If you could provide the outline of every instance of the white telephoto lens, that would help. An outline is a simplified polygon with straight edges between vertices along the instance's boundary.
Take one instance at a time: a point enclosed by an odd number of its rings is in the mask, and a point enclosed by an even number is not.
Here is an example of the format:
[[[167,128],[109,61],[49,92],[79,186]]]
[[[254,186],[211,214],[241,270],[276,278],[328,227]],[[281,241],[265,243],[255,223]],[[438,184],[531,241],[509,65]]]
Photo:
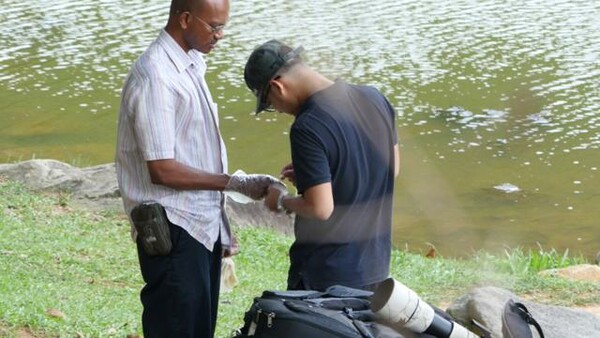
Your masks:
[[[376,315],[385,321],[397,326],[407,328],[414,332],[423,333],[431,324],[434,317],[434,312],[433,308],[421,300],[416,293],[395,279],[389,278],[382,282],[382,283],[375,292],[372,298],[371,308]]]
[[[389,278],[382,282],[373,295],[371,303],[371,309],[379,319],[389,324],[398,331],[408,329],[413,332],[429,334],[439,338],[477,338],[479,337],[464,327],[435,313],[434,309],[420,298],[415,292],[393,278]]]

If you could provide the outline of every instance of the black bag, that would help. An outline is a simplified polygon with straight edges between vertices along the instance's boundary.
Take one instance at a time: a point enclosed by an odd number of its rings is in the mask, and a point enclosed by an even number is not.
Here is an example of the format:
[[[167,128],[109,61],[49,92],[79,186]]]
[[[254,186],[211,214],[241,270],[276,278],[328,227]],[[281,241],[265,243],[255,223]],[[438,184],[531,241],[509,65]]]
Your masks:
[[[158,203],[152,202],[148,202],[135,206],[130,214],[139,239],[145,253],[151,256],[160,255],[166,255],[170,253],[172,246],[169,228],[169,223],[163,206]]]
[[[532,316],[523,303],[515,302],[510,298],[505,305],[502,317],[502,330],[504,338],[531,338],[533,337],[530,325],[534,326],[538,332],[541,338],[545,338],[541,327],[539,324]]]
[[[264,291],[261,297],[255,298],[251,307],[245,314],[243,327],[234,333],[234,338],[256,337],[260,338],[396,338],[432,337],[424,334],[419,335],[408,331],[399,332],[386,325],[375,321],[375,316],[370,307],[370,299],[372,292],[336,285],[329,288],[324,292],[312,291]]]

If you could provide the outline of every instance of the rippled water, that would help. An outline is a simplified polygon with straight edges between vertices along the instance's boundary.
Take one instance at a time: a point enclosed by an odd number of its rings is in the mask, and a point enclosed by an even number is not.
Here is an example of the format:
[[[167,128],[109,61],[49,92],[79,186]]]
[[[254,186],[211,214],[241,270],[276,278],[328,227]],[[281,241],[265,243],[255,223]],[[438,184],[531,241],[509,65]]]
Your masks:
[[[289,159],[286,133],[291,118],[271,113],[255,116],[251,113],[254,101],[243,84],[242,69],[251,48],[273,37],[305,47],[308,62],[330,76],[377,86],[387,95],[397,110],[403,168],[396,193],[395,244],[414,250],[424,250],[426,241],[435,244],[442,254],[457,255],[481,248],[499,250],[505,245],[564,249],[591,255],[600,249],[599,203],[600,131],[600,1],[551,1],[383,1],[375,2],[331,0],[314,2],[282,1],[234,1],[226,38],[208,58],[210,65],[209,81],[220,106],[224,136],[229,148],[231,168],[276,173]],[[169,1],[28,1],[4,0],[0,13],[0,162],[50,157],[84,166],[112,161],[120,87],[131,64],[165,24]],[[509,193],[493,188],[505,184],[518,188]]]

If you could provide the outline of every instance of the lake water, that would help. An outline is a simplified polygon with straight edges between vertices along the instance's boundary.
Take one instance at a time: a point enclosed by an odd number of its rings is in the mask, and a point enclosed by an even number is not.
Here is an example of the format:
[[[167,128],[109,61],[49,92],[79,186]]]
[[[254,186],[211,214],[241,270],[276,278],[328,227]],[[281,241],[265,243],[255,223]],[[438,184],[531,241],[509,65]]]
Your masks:
[[[243,65],[252,48],[272,37],[306,48],[306,61],[329,76],[378,87],[396,108],[402,167],[395,194],[394,241],[398,247],[420,252],[431,242],[443,256],[461,256],[482,248],[498,252],[507,247],[554,249],[591,256],[600,249],[600,1],[583,0],[493,0],[379,1],[335,0],[313,1],[232,1],[231,21],[217,49],[209,57],[209,84],[220,108],[222,131],[229,150],[230,169],[276,174],[289,159],[287,132],[291,117],[270,113],[253,116],[254,99],[243,83]],[[0,163],[50,157],[83,167],[113,161],[120,89],[130,66],[165,24],[169,1],[148,0],[2,1],[0,18]],[[519,187],[519,191],[506,193],[493,188],[506,183]]]

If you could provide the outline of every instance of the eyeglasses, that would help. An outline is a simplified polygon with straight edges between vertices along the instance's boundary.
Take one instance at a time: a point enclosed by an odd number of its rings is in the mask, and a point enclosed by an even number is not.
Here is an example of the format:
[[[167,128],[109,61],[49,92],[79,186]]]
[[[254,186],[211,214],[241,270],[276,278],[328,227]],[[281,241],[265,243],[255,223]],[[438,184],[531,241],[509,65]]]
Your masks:
[[[210,30],[213,35],[215,34],[222,33],[225,27],[225,24],[216,26],[211,25],[199,17],[191,13],[189,14],[203,24]]]

